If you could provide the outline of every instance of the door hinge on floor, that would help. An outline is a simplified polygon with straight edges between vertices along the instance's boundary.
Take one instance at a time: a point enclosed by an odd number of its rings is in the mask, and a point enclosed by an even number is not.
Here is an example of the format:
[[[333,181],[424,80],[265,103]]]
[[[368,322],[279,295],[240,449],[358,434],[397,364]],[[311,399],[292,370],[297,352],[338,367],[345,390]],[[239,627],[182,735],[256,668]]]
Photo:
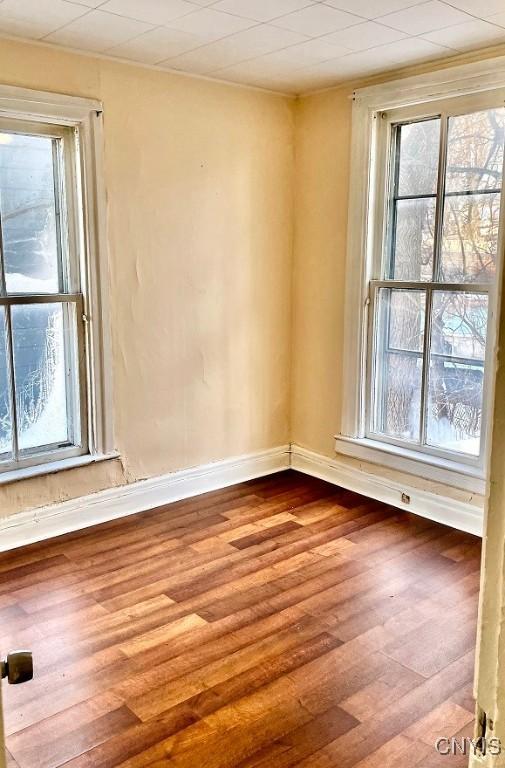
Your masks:
[[[494,722],[481,707],[478,707],[477,718],[477,724],[475,742],[475,749],[477,753],[483,756],[489,755],[499,755],[502,751],[500,740],[493,736]]]

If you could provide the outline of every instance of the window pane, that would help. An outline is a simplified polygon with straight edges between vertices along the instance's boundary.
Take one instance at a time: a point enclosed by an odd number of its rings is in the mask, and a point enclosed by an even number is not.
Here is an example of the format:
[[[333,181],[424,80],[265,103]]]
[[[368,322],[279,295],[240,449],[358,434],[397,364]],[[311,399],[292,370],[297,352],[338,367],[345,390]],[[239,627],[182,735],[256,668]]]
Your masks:
[[[10,400],[9,378],[6,347],[6,340],[5,309],[0,306],[0,460],[5,460],[11,458],[12,444],[12,426]]]
[[[488,189],[501,189],[502,183],[503,153],[505,134],[505,108],[496,108],[465,115],[449,118],[448,136],[446,190],[448,192]]]
[[[421,385],[422,379],[422,356],[412,356],[400,353],[386,353],[381,362],[381,375],[378,383],[375,431],[391,437],[414,441],[419,441]]]
[[[441,279],[450,282],[490,282],[495,278],[498,242],[501,194],[496,193],[454,196],[446,198],[441,249]]]
[[[400,133],[400,158],[398,192],[398,196],[426,195],[435,193],[437,188],[440,130],[440,118],[402,125],[398,129]]]
[[[386,324],[389,320],[389,349],[422,352],[423,348],[424,329],[425,293],[418,291],[411,291],[380,289],[380,302],[385,303],[389,302],[389,307],[382,310],[390,316],[385,318]]]
[[[488,311],[488,296],[484,294],[439,291],[435,291],[433,295],[432,314],[432,329],[431,346],[433,354],[440,354],[480,361],[484,361],[485,357]]]
[[[488,312],[488,295],[453,292],[435,292],[433,300],[432,321],[432,346],[429,375],[427,432],[427,442],[431,445],[472,455],[479,455],[480,445],[485,353]]]
[[[8,293],[47,293],[59,291],[59,258],[58,254],[53,162],[53,140],[49,138],[6,133],[0,133],[0,206],[2,218],[6,285]]]
[[[57,304],[34,304],[12,307],[13,344],[19,441],[20,450],[33,449],[44,445],[68,443],[72,441],[71,415],[74,411],[69,400],[73,391],[69,374],[74,365],[69,362],[72,346],[70,328],[67,316],[74,308]]]
[[[419,440],[422,373],[422,352],[424,328],[425,296],[424,292],[393,289],[379,289],[377,299],[377,315],[378,323],[376,341],[376,356],[374,398],[375,408],[374,431],[393,437],[415,441]]]
[[[391,278],[399,280],[413,280],[432,280],[435,223],[436,200],[432,198],[411,200],[399,200],[396,204],[396,224],[393,247],[391,270]]]
[[[484,372],[483,364],[466,365],[447,359],[432,359],[430,368],[427,428],[427,441],[430,445],[475,456],[479,455],[481,426]]]

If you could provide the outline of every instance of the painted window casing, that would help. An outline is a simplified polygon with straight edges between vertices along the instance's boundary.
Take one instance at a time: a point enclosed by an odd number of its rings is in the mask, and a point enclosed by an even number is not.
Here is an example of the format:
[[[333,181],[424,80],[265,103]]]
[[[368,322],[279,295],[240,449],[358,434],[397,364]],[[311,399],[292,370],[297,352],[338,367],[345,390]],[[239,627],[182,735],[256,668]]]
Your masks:
[[[111,366],[108,312],[108,287],[102,155],[102,110],[100,102],[0,86],[0,152],[4,152],[0,166],[2,252],[0,291],[4,351],[4,407],[0,468],[0,483],[114,456],[112,430]]]
[[[502,109],[505,103],[505,90],[495,86],[503,80],[503,62],[494,70],[487,61],[476,65],[464,65],[451,74],[453,79],[443,72],[406,79],[356,92],[353,110],[352,164],[347,265],[345,341],[346,358],[350,363],[344,372],[344,395],[342,403],[341,434],[336,436],[336,450],[354,457],[380,464],[479,493],[484,493],[489,436],[489,411],[494,385],[495,335],[503,246],[503,205],[501,209],[496,249],[496,269],[492,279],[480,284],[458,280],[450,284],[436,274],[440,263],[444,202],[447,198],[444,193],[448,122],[456,116],[493,108]],[[482,437],[478,450],[466,451],[428,444],[425,426],[420,425],[421,439],[405,439],[405,435],[390,435],[378,426],[377,409],[377,349],[380,295],[401,288],[413,295],[416,289],[429,300],[452,287],[456,292],[465,289],[474,295],[485,296],[489,303],[487,341],[484,355],[485,369],[482,422],[479,428]],[[425,275],[395,275],[390,269],[394,233],[392,208],[402,196],[394,189],[398,142],[395,138],[403,125],[413,125],[431,118],[440,120],[441,132],[438,149],[439,164],[435,186],[430,192],[436,221],[433,273],[429,281]],[[422,372],[421,397],[426,397],[430,366],[425,365]]]

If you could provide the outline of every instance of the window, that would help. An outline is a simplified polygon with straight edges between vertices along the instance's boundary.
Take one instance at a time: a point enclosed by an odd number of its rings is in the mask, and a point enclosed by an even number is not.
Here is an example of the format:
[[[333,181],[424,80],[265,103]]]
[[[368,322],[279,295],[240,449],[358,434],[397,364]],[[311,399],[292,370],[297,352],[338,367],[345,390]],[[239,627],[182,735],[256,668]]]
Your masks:
[[[96,170],[91,129],[92,102],[37,93],[37,106],[45,114],[33,117],[33,101],[20,99],[18,106],[30,113],[29,120],[20,115],[0,117],[0,480],[23,476],[23,470],[44,471],[44,466],[68,466],[111,454],[109,438],[110,424],[104,416],[105,370],[107,338],[103,324],[103,305],[99,300],[99,224],[95,206],[99,192],[94,185]],[[0,110],[5,89],[22,96],[31,92],[0,88]],[[12,95],[9,91],[6,100],[12,107]]]
[[[483,494],[489,423],[494,384],[497,289],[502,263],[504,213],[502,199],[505,129],[505,91],[497,86],[505,73],[502,63],[487,62],[456,68],[448,80],[443,72],[372,87],[356,92],[353,110],[353,151],[349,217],[348,274],[346,285],[345,366],[341,432],[336,439],[337,451]]]
[[[444,110],[441,114],[405,121],[391,116],[389,135],[389,177],[387,182],[386,223],[378,276],[370,281],[371,325],[369,350],[370,392],[367,425],[370,436],[446,455],[455,454],[461,459],[482,457],[483,419],[488,318],[497,269],[505,123],[505,107],[501,106],[462,113]]]
[[[86,406],[83,340],[83,297],[81,292],[76,243],[76,216],[71,164],[73,137],[71,129],[56,129],[50,126],[8,121],[0,123],[0,336],[0,460],[6,468],[57,455],[68,455],[86,452]]]

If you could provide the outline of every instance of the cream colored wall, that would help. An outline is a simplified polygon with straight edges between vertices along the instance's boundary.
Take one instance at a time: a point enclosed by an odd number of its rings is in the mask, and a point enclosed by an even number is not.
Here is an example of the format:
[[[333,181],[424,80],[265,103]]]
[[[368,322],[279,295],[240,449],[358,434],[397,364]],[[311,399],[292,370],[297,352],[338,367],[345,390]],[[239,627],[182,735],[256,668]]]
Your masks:
[[[344,289],[346,269],[346,251],[351,123],[351,105],[349,88],[330,91],[302,99],[298,105],[296,131],[295,211],[293,350],[292,397],[292,440],[298,444],[329,456],[334,455],[334,436],[338,430],[343,366]]]
[[[16,483],[0,488],[0,516],[130,481],[287,443],[289,439],[293,153],[294,102],[283,97],[47,48],[0,40],[0,79],[2,83],[101,99],[104,105],[105,169],[108,202],[115,422],[115,441],[121,460]]]

